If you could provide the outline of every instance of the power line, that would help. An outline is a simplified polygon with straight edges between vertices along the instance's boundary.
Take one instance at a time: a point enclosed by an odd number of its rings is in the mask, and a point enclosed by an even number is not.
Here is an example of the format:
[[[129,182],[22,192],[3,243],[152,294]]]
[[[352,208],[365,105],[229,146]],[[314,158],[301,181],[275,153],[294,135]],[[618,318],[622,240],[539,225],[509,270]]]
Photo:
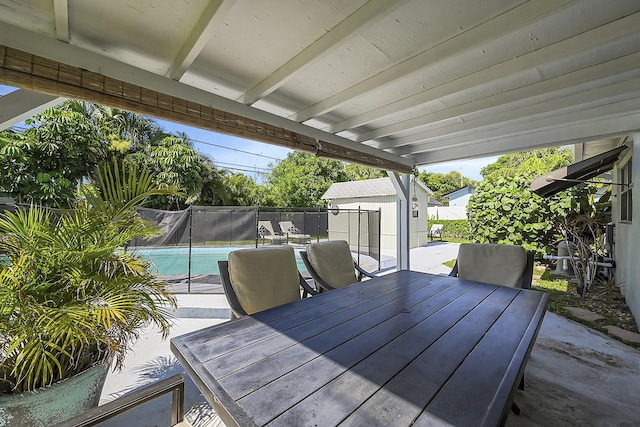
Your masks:
[[[238,152],[278,161],[281,161],[282,159],[269,156],[259,153],[252,152],[230,147],[224,146],[219,144],[193,139],[189,137],[189,140],[193,142]],[[253,172],[263,174],[267,173],[270,169],[261,167],[257,167],[246,165],[231,163],[215,161],[216,164],[220,164],[231,165],[223,167],[225,169],[247,172]],[[10,127],[18,131],[24,132],[27,128],[20,127],[16,126]],[[257,169],[261,169],[263,171],[258,171]]]
[[[244,168],[251,169],[260,169],[264,171],[270,171],[270,169],[268,168],[240,164],[217,161],[217,160],[213,162],[216,166],[219,164],[223,165],[227,165]]]
[[[279,161],[283,159],[268,156],[235,148],[225,146],[218,144],[203,141],[189,138],[190,140],[194,142],[212,146],[229,150],[257,156],[273,160]]]
[[[222,169],[235,171],[246,172],[255,173],[263,175],[268,175],[268,172],[258,171],[249,169],[245,169],[233,167],[226,167]]]

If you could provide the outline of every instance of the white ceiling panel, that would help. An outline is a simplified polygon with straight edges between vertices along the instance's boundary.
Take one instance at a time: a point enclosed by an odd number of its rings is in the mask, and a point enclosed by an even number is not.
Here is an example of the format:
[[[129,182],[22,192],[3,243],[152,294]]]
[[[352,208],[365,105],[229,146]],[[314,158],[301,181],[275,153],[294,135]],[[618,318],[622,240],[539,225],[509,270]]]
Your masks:
[[[428,0],[193,0],[185,1],[137,0],[86,1],[76,0],[0,0],[0,44],[78,67],[95,70],[115,78],[168,91],[189,100],[248,114],[274,124],[287,123],[311,137],[357,147],[411,165],[490,155],[541,146],[558,145],[640,131],[640,123],[632,124],[638,113],[640,66],[640,2],[636,0]],[[145,79],[132,69],[153,74],[154,79]]]

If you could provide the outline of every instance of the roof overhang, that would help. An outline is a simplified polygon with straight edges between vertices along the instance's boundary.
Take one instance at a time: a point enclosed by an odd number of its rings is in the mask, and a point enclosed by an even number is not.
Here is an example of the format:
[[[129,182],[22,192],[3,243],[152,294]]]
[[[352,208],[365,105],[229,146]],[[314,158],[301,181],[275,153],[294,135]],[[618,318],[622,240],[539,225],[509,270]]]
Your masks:
[[[0,0],[0,83],[54,96],[87,100],[167,120],[389,170],[409,173],[416,166],[622,137],[640,132],[640,1],[567,0],[511,1],[504,0],[427,2],[423,0],[320,0],[259,2],[250,0],[191,0],[187,2],[144,0],[88,1]],[[8,102],[0,106],[0,115],[21,114]],[[32,99],[26,111],[34,109]]]
[[[549,197],[578,184],[586,182],[591,179],[612,169],[619,156],[628,147],[623,145],[595,156],[559,169],[541,176],[537,178],[531,183],[530,188],[533,192],[543,197]]]

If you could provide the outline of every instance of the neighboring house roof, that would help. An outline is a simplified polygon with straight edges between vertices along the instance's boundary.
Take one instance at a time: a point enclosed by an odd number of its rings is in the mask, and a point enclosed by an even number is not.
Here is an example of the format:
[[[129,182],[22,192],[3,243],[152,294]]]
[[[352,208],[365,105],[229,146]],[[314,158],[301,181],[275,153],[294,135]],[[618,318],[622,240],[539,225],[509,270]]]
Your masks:
[[[429,199],[428,203],[427,204],[428,207],[442,207],[445,205],[439,201],[435,199]]]
[[[391,178],[379,178],[377,179],[343,182],[333,183],[329,189],[324,194],[321,198],[326,199],[357,198],[367,197],[396,195],[396,190],[392,183]],[[433,192],[423,183],[419,180],[415,180],[417,186],[423,189],[429,195],[433,195]],[[413,175],[411,181],[413,184],[414,180]]]
[[[465,186],[447,194],[443,195],[443,197],[447,197],[449,200],[453,199],[469,194],[473,194],[475,191],[475,187],[471,186]]]

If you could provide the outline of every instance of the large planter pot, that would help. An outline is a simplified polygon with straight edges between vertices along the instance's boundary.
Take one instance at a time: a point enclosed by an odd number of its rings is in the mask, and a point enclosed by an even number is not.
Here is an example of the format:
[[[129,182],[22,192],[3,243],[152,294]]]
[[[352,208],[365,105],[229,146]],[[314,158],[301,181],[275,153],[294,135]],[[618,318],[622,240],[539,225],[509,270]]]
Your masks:
[[[0,396],[0,427],[28,427],[51,426],[84,412],[98,405],[100,397],[108,371],[103,365],[97,365],[79,374],[36,391],[19,394]]]

